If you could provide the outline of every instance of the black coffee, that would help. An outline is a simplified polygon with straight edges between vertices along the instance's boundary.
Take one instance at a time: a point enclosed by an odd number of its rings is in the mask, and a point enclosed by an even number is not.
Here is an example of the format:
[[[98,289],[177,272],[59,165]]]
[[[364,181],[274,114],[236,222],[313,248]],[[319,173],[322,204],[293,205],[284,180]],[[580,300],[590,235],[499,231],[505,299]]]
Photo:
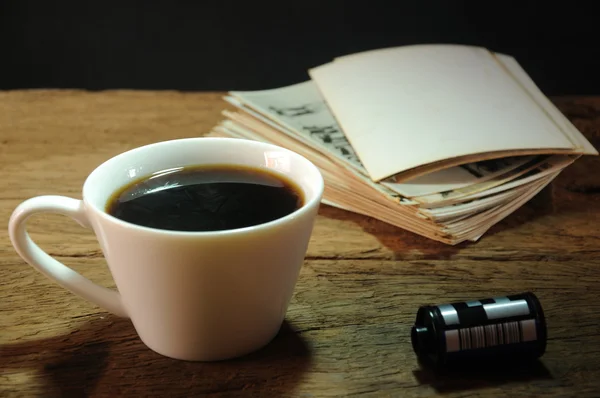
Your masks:
[[[136,180],[115,192],[108,202],[106,210],[109,214],[127,222],[157,229],[181,231],[209,231],[228,230],[252,226],[268,222],[288,215],[303,205],[304,199],[300,189],[290,181],[265,169],[250,168],[235,166],[203,166],[167,170]]]

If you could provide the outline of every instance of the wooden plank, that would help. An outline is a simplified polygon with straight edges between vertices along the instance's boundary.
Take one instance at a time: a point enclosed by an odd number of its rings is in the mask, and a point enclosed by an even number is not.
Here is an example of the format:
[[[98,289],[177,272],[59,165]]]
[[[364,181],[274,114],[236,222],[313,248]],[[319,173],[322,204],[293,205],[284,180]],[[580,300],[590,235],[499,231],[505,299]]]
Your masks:
[[[596,299],[600,293],[599,261],[513,261],[489,261],[483,264],[477,261],[418,260],[408,261],[356,260],[309,260],[304,266],[283,328],[279,336],[264,349],[247,357],[219,363],[191,363],[172,360],[153,353],[141,343],[129,321],[111,316],[56,286],[32,269],[18,264],[3,264],[0,268],[3,295],[2,316],[0,387],[27,395],[62,396],[84,389],[93,396],[116,394],[135,396],[161,394],[165,391],[175,394],[226,393],[255,396],[278,395],[332,396],[371,393],[411,396],[428,396],[440,390],[458,395],[475,388],[492,396],[539,394],[559,396],[577,391],[590,392],[596,388],[600,354],[600,304]],[[536,367],[509,371],[501,376],[485,373],[436,377],[418,365],[410,341],[410,331],[417,308],[421,305],[482,298],[528,290],[535,291],[543,305],[548,324],[549,339],[547,353]],[[108,287],[113,284],[101,258],[62,258],[87,276]]]
[[[0,396],[140,396],[163,395],[302,396],[379,395],[428,396],[443,393],[454,397],[480,393],[490,396],[572,395],[595,396],[600,388],[600,338],[599,313],[600,189],[599,158],[582,158],[566,170],[547,190],[491,230],[480,242],[453,247],[437,243],[371,219],[323,205],[282,333],[264,349],[245,358],[217,363],[195,363],[171,360],[154,353],[142,344],[128,320],[119,319],[65,291],[24,263],[11,247],[5,227],[0,234]],[[0,216],[6,221],[20,201],[41,194],[59,194],[80,198],[81,185],[89,172],[106,159],[132,147],[167,139],[201,136],[220,120],[221,93],[193,93],[116,91],[100,92],[31,90],[0,93],[0,177],[4,183],[0,195]],[[500,375],[482,373],[436,377],[418,367],[408,337],[417,306],[486,297],[533,290],[543,303],[549,325],[549,349],[538,367],[508,370]],[[110,288],[115,286],[93,233],[58,215],[39,215],[30,219],[30,233],[41,247],[92,280]],[[600,147],[600,98],[555,98],[556,103],[596,146]]]

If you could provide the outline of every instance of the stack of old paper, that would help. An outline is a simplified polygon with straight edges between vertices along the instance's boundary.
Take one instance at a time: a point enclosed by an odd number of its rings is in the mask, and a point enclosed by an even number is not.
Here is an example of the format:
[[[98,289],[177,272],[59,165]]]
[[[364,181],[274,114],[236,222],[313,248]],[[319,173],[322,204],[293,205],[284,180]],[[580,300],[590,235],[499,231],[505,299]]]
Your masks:
[[[231,91],[224,99],[234,107],[223,112],[225,118],[210,134],[271,142],[304,155],[319,167],[326,182],[324,203],[374,218],[435,240],[450,244],[479,239],[487,230],[531,199],[579,156],[599,154],[585,138],[543,94],[513,58],[476,47],[453,45],[417,45],[376,50],[340,57],[327,64],[309,70],[310,80],[282,88],[257,91]]]

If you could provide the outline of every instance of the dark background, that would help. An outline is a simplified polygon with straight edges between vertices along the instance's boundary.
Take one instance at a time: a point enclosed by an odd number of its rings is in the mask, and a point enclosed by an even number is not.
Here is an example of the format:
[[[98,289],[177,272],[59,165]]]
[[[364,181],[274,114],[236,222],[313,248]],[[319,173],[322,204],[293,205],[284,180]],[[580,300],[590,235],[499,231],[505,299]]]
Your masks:
[[[547,95],[600,94],[600,29],[598,16],[585,1],[557,2],[439,1],[345,1],[152,1],[0,1],[0,89],[41,88],[82,88],[96,90],[114,88],[196,90],[265,89],[294,83],[308,79],[306,69],[329,61],[336,56],[369,49],[419,43],[457,43],[478,45],[513,55]]]

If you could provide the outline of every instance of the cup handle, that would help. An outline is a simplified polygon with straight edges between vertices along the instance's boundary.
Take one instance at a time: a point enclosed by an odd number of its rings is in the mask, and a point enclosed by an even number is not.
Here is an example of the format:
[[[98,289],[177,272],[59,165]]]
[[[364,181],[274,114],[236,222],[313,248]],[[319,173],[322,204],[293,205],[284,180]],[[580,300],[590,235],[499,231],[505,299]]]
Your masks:
[[[120,317],[128,317],[120,295],[117,291],[100,286],[91,281],[55,259],[42,250],[30,237],[26,230],[26,220],[35,213],[50,212],[67,215],[84,227],[91,227],[84,209],[83,201],[63,196],[48,195],[31,198],[23,202],[13,211],[9,223],[9,233],[11,241],[18,254],[29,264],[46,276],[73,293]]]

